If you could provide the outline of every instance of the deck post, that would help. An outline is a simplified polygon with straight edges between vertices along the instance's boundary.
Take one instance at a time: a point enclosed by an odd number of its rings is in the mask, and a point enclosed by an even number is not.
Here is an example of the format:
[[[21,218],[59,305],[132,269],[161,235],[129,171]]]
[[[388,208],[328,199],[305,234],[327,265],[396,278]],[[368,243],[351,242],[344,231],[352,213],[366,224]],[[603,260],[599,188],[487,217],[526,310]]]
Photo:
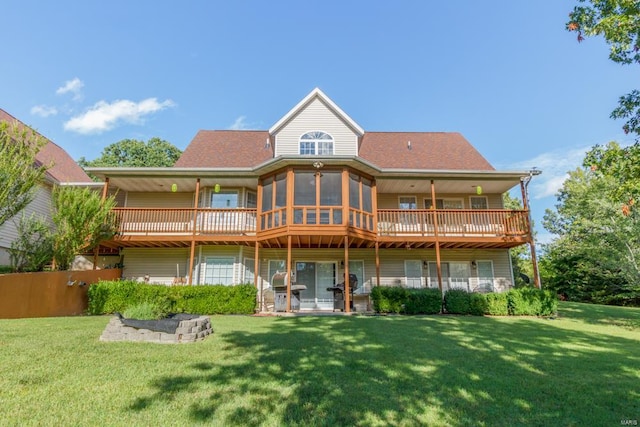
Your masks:
[[[379,247],[379,243],[377,240],[375,243],[375,257],[376,273],[376,277],[377,283],[376,281],[376,286],[380,286],[380,268]]]
[[[259,292],[260,297],[260,301],[259,306],[261,312],[264,308],[263,300],[264,301],[262,280],[259,277],[259,248],[260,244],[256,241],[255,245],[254,256],[254,285]]]
[[[349,268],[349,240],[348,235],[345,235],[344,242],[344,294],[345,312],[350,314],[350,291]]]
[[[533,269],[534,283],[537,288],[541,289],[537,259],[533,234],[530,207],[529,208],[527,189],[526,185],[525,180],[521,179],[520,183],[522,195],[523,203],[523,207],[526,212],[526,222],[528,234],[528,241],[530,249],[531,260]],[[530,176],[528,179],[530,180]]]
[[[441,294],[443,293],[443,285],[442,276],[441,261],[439,241],[439,227],[436,203],[435,184],[434,180],[431,180],[431,190],[432,208],[434,228],[435,247],[436,257],[436,265],[438,281],[438,284]]]
[[[197,226],[196,228],[198,209],[199,200],[200,182],[200,178],[198,178],[196,182],[195,193],[194,211],[193,218],[193,229],[191,239],[190,253],[189,264],[189,273],[188,285],[193,285],[193,270],[194,266],[195,246],[196,241],[195,241]]]
[[[292,245],[292,236],[289,234],[287,237],[287,295],[286,312],[291,312],[291,273],[292,251],[291,247]]]
[[[101,199],[103,203],[106,199],[108,192],[109,181],[109,177],[105,177],[105,180],[104,185],[102,191]],[[93,261],[93,270],[97,270],[97,264],[99,256],[99,249],[100,245],[99,245],[94,248]]]

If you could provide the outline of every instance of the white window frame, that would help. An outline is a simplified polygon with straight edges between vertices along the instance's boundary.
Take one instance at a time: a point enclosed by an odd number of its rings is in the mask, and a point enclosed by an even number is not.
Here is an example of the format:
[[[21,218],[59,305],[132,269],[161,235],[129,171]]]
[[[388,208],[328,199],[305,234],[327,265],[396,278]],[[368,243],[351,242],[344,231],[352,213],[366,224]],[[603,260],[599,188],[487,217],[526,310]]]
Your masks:
[[[404,260],[404,265],[405,281],[406,287],[411,288],[425,288],[424,277],[423,264],[423,260],[416,260]],[[414,286],[409,284],[409,280],[410,278],[408,274],[408,268],[407,268],[409,264],[413,264],[419,266],[420,276],[420,281],[419,286]],[[418,279],[415,277],[411,277],[412,280]]]
[[[251,190],[247,190],[246,193],[245,198],[245,202],[244,206],[247,208],[251,208],[249,206],[249,195],[251,194],[255,195],[256,206],[252,207],[254,208],[257,208],[257,191]]]
[[[218,194],[236,194],[236,206],[231,206],[227,208],[229,209],[238,208],[241,201],[240,198],[239,191],[237,190],[222,190],[217,193],[213,191],[211,191],[209,198],[209,207],[214,209],[213,204],[213,197]],[[217,209],[227,209],[226,207],[224,208],[214,208]]]
[[[493,260],[483,259],[485,260],[479,259],[481,260],[475,260],[476,264],[475,273],[476,283],[476,287],[479,291],[481,286],[480,282],[479,269],[480,271],[479,263],[489,263],[491,267],[491,288],[488,292],[494,292],[496,288],[495,284],[496,284],[495,272]]]
[[[329,156],[335,154],[335,140],[332,135],[326,132],[319,130],[313,131],[308,131],[301,135],[298,139],[298,151],[299,155],[308,156]],[[331,143],[331,152],[329,153],[324,152],[320,153],[320,147],[321,143]],[[309,134],[317,134],[315,135],[324,134],[330,138],[302,138]],[[309,146],[305,147],[305,153],[302,153],[302,144],[313,144],[313,153],[307,151],[311,151]]]
[[[249,283],[254,284],[255,282],[255,272],[252,272],[254,277],[250,280],[247,279],[248,273],[252,273],[250,272],[249,267],[254,270],[255,266],[255,258],[246,258],[245,256],[244,260],[243,277],[243,282],[241,283]]]
[[[213,256],[206,256],[205,259],[205,265],[203,279],[203,283],[213,285],[221,284],[225,285],[230,286],[234,285],[236,283],[235,278],[236,280],[235,273],[235,267],[236,259],[235,257]],[[224,260],[228,261],[231,260],[231,278],[230,283],[208,283],[209,269],[210,261],[214,261],[216,260]],[[212,281],[215,281],[215,278],[212,278]]]
[[[447,202],[453,201],[460,202],[461,208],[444,208],[443,206],[443,209],[464,209],[465,207],[464,198],[457,198],[449,197],[445,198],[440,197],[436,198],[436,207],[438,201],[441,200],[444,207],[444,203]],[[430,198],[425,198],[423,199],[424,207],[425,209],[429,209],[431,206],[432,202]]]

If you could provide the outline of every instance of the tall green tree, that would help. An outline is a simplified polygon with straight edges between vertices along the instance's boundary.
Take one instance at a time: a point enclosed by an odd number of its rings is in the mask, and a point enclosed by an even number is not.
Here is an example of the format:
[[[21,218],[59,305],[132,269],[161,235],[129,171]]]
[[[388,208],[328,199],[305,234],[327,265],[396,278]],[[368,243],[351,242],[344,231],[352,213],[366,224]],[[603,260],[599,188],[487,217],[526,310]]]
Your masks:
[[[544,219],[545,228],[559,237],[547,247],[543,263],[546,278],[551,282],[551,287],[573,299],[610,303],[640,303],[640,214],[635,203],[635,196],[640,189],[640,181],[633,177],[633,171],[640,159],[640,150],[637,145],[620,149],[619,144],[611,143],[605,147],[597,146],[588,152],[581,167],[570,173],[557,197],[556,211],[547,210]]]
[[[602,36],[610,48],[609,58],[614,62],[625,65],[640,63],[640,2],[636,0],[579,0],[580,5],[576,6],[570,14],[566,27],[569,31],[577,32],[577,38],[580,43],[585,37]],[[627,133],[634,133],[638,139],[640,135],[640,91],[633,90],[629,93],[619,98],[619,105],[611,114],[611,118],[627,120],[622,129]]]
[[[103,201],[99,193],[88,188],[65,186],[55,186],[53,193],[53,203],[54,207],[53,220],[56,229],[54,235],[54,258],[57,270],[67,270],[71,265],[75,256],[83,251],[90,251],[97,247],[101,241],[111,238],[117,230],[116,218],[112,211],[116,205],[115,196],[109,196]]]
[[[47,143],[37,133],[28,127],[2,122],[0,126],[0,226],[26,207],[34,199],[36,187],[43,179],[49,165],[39,164],[36,160],[37,152]]]
[[[183,152],[167,141],[154,136],[146,142],[133,139],[125,139],[106,147],[102,152],[101,156],[93,160],[89,161],[83,157],[77,162],[83,167],[172,167]]]

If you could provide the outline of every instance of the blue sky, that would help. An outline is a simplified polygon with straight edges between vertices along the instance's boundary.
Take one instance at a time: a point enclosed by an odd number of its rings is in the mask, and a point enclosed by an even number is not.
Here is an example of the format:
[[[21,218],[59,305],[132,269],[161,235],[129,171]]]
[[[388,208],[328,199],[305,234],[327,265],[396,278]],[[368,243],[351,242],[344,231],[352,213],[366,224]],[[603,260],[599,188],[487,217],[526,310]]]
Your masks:
[[[552,207],[567,170],[577,167],[587,148],[613,140],[626,144],[634,141],[620,130],[623,123],[608,118],[619,97],[635,87],[635,69],[611,63],[604,41],[590,38],[580,44],[563,27],[577,0],[495,1],[456,0],[442,1],[205,1],[58,1],[6,0],[3,5],[0,107],[62,146],[74,158],[96,159],[107,145],[126,138],[147,139],[158,136],[184,149],[199,129],[267,129],[315,87],[319,87],[367,131],[459,131],[497,168],[510,170],[537,167],[544,171],[530,186],[533,215],[541,241],[549,240],[540,223],[545,208]]]

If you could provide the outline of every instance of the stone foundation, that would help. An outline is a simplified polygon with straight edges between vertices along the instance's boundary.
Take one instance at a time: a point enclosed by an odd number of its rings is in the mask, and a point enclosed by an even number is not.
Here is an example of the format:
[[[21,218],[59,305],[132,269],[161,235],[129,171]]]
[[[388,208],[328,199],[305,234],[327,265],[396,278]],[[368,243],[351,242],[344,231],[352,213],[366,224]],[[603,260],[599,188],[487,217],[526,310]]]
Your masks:
[[[204,338],[213,332],[209,316],[201,316],[190,320],[184,320],[180,321],[174,334],[159,332],[148,329],[140,329],[124,325],[122,321],[117,317],[113,317],[108,324],[99,339],[107,342],[121,341],[150,342],[166,344],[191,343],[204,340]]]

